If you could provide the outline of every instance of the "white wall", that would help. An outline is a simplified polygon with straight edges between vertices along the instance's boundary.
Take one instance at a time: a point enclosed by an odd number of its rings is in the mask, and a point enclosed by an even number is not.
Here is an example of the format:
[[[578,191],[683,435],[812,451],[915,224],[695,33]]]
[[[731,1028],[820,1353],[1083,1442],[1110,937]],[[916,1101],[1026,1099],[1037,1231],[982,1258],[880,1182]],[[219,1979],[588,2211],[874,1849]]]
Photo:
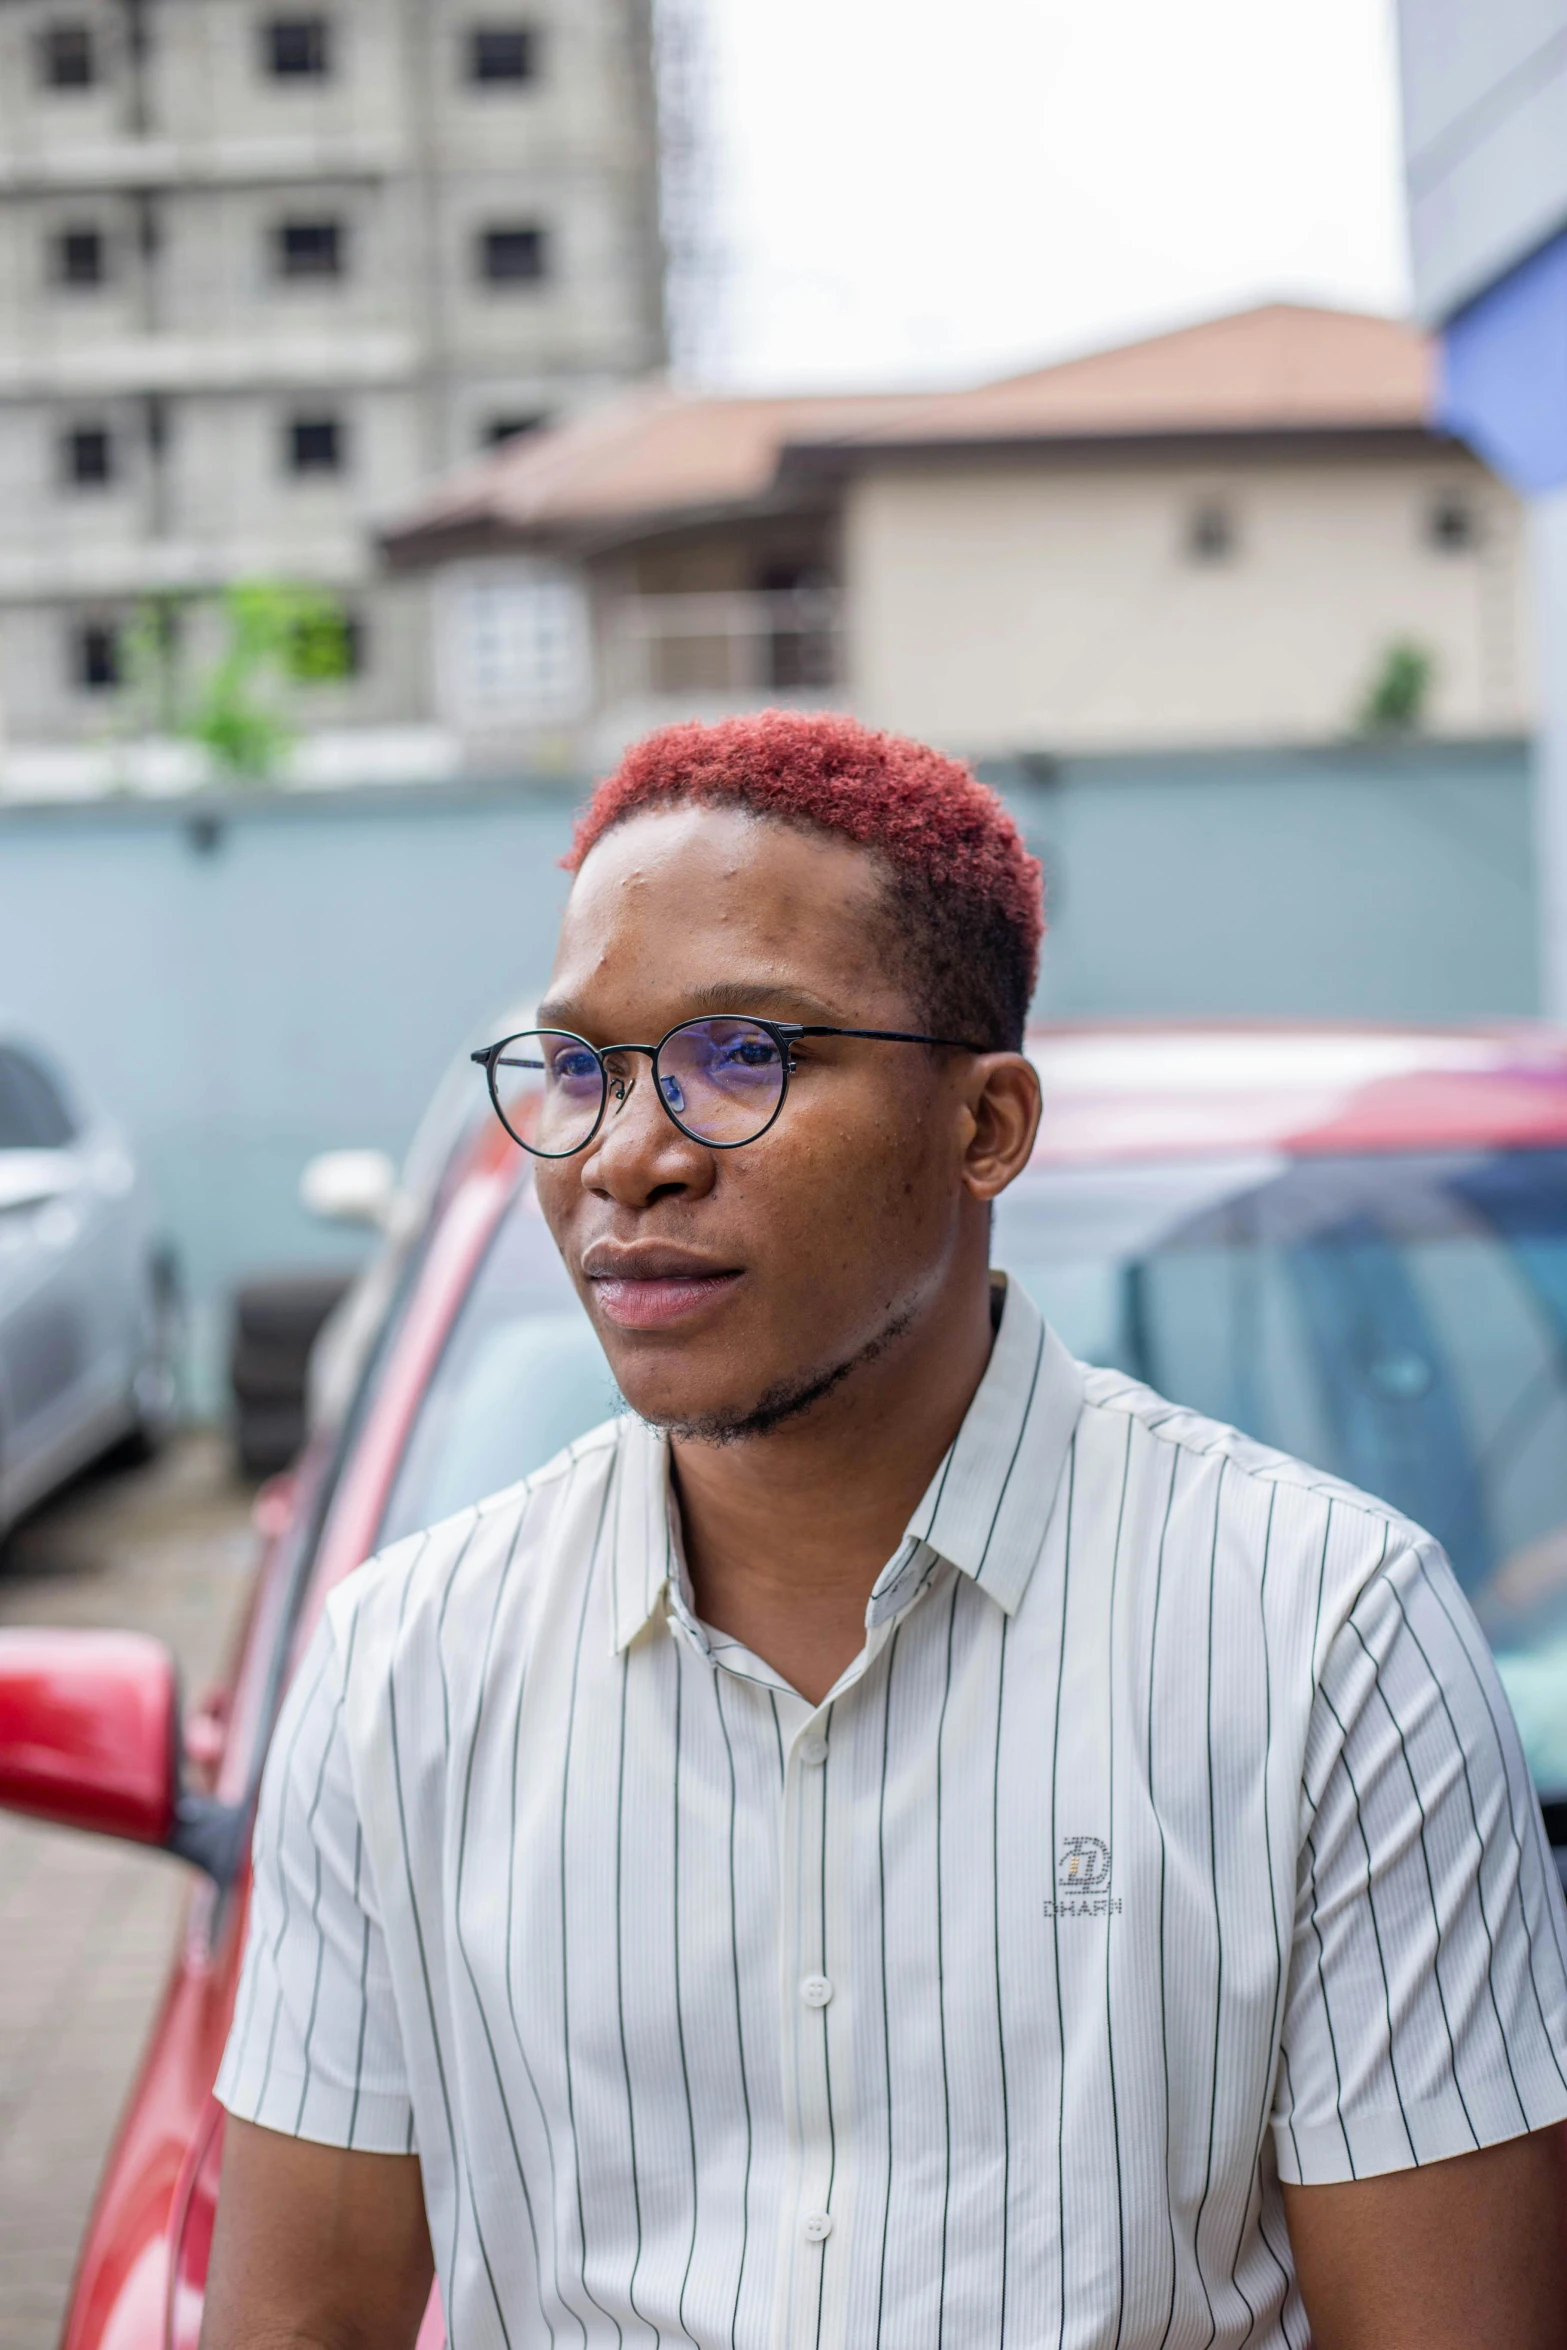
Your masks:
[[[1133,460],[1065,468],[1061,462],[969,461],[864,475],[849,487],[845,525],[845,598],[851,703],[864,718],[980,756],[1025,748],[1074,750],[1335,741],[1350,732],[1371,678],[1395,639],[1425,645],[1437,662],[1429,725],[1439,735],[1487,735],[1527,730],[1534,714],[1520,511],[1514,497],[1466,456],[1209,465]],[[1481,524],[1480,544],[1463,552],[1437,551],[1427,536],[1432,501],[1454,491],[1470,500]],[[1230,560],[1199,564],[1186,545],[1193,510],[1211,500],[1233,514],[1238,542]]]

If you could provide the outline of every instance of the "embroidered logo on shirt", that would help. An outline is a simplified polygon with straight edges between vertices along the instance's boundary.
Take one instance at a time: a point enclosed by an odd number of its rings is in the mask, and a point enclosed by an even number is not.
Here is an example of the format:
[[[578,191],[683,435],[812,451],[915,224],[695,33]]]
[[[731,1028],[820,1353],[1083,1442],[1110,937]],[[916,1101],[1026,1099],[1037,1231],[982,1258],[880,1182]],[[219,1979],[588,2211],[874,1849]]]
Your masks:
[[[1079,1834],[1064,1838],[1057,1866],[1056,1899],[1044,1902],[1044,1913],[1047,1918],[1102,1917],[1121,1913],[1121,1899],[1110,1897],[1111,1855],[1109,1844],[1097,1836]]]

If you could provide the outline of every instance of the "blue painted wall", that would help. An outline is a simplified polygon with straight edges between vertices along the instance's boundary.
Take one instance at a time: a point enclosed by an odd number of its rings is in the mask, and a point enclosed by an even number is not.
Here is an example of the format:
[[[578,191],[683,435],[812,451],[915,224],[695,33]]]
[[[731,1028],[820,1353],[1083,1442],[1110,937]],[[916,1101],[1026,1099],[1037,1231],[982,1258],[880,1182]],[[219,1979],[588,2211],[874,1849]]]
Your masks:
[[[450,788],[0,809],[0,1021],[42,1037],[122,1118],[148,1167],[197,1308],[193,1394],[205,1409],[218,1400],[225,1297],[236,1278],[263,1267],[343,1260],[355,1244],[305,1218],[295,1201],[299,1169],[316,1150],[347,1143],[401,1150],[440,1074],[468,1035],[543,981],[565,880],[557,862],[569,837],[571,798],[524,786],[481,793]],[[996,773],[1049,872],[1053,924],[1039,1006],[1048,1013],[1353,1016],[1439,1020],[1535,1010],[1528,761],[1521,745],[1081,760]]]
[[[1291,1016],[1441,1021],[1536,1011],[1539,997],[1528,749],[1518,743],[1091,759],[1063,764],[1054,787],[1021,789],[999,776],[1046,868],[1051,919],[1039,1008],[1060,1018],[1112,1014]]]
[[[484,797],[423,791],[130,803],[0,813],[0,1019],[41,1036],[125,1123],[151,1175],[196,1308],[194,1396],[205,1409],[218,1397],[225,1299],[235,1279],[256,1268],[353,1260],[354,1235],[315,1224],[296,1205],[299,1170],[315,1151],[345,1143],[403,1149],[427,1097],[470,1029],[497,1015],[545,972],[566,878],[557,864],[570,833],[570,802],[534,791]]]
[[[1436,406],[1437,421],[1480,453],[1503,477],[1527,495],[1540,495],[1567,484],[1567,234],[1564,230],[1447,320],[1440,337]]]

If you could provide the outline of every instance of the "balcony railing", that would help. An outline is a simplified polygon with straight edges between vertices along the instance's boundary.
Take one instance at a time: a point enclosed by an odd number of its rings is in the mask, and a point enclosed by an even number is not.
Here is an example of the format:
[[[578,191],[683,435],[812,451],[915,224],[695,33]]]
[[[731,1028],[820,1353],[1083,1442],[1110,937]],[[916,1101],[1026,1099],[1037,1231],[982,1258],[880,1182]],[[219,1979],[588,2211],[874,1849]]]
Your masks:
[[[838,596],[832,589],[802,588],[777,591],[649,594],[621,598],[608,610],[605,626],[605,678],[610,702],[678,701],[747,703],[770,698],[805,698],[835,686],[842,672]]]

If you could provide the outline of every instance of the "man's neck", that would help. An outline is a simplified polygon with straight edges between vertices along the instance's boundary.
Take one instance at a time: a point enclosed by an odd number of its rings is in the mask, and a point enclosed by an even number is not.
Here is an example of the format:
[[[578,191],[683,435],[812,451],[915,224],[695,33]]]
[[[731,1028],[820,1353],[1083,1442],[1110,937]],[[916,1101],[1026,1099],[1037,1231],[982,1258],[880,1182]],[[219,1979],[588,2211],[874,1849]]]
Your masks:
[[[988,1363],[993,1330],[989,1285],[968,1285],[960,1300],[900,1341],[800,1417],[761,1436],[720,1444],[675,1440],[673,1464],[687,1559],[700,1617],[764,1658],[813,1704],[819,1703],[862,1648],[868,1595],[963,1420]]]

